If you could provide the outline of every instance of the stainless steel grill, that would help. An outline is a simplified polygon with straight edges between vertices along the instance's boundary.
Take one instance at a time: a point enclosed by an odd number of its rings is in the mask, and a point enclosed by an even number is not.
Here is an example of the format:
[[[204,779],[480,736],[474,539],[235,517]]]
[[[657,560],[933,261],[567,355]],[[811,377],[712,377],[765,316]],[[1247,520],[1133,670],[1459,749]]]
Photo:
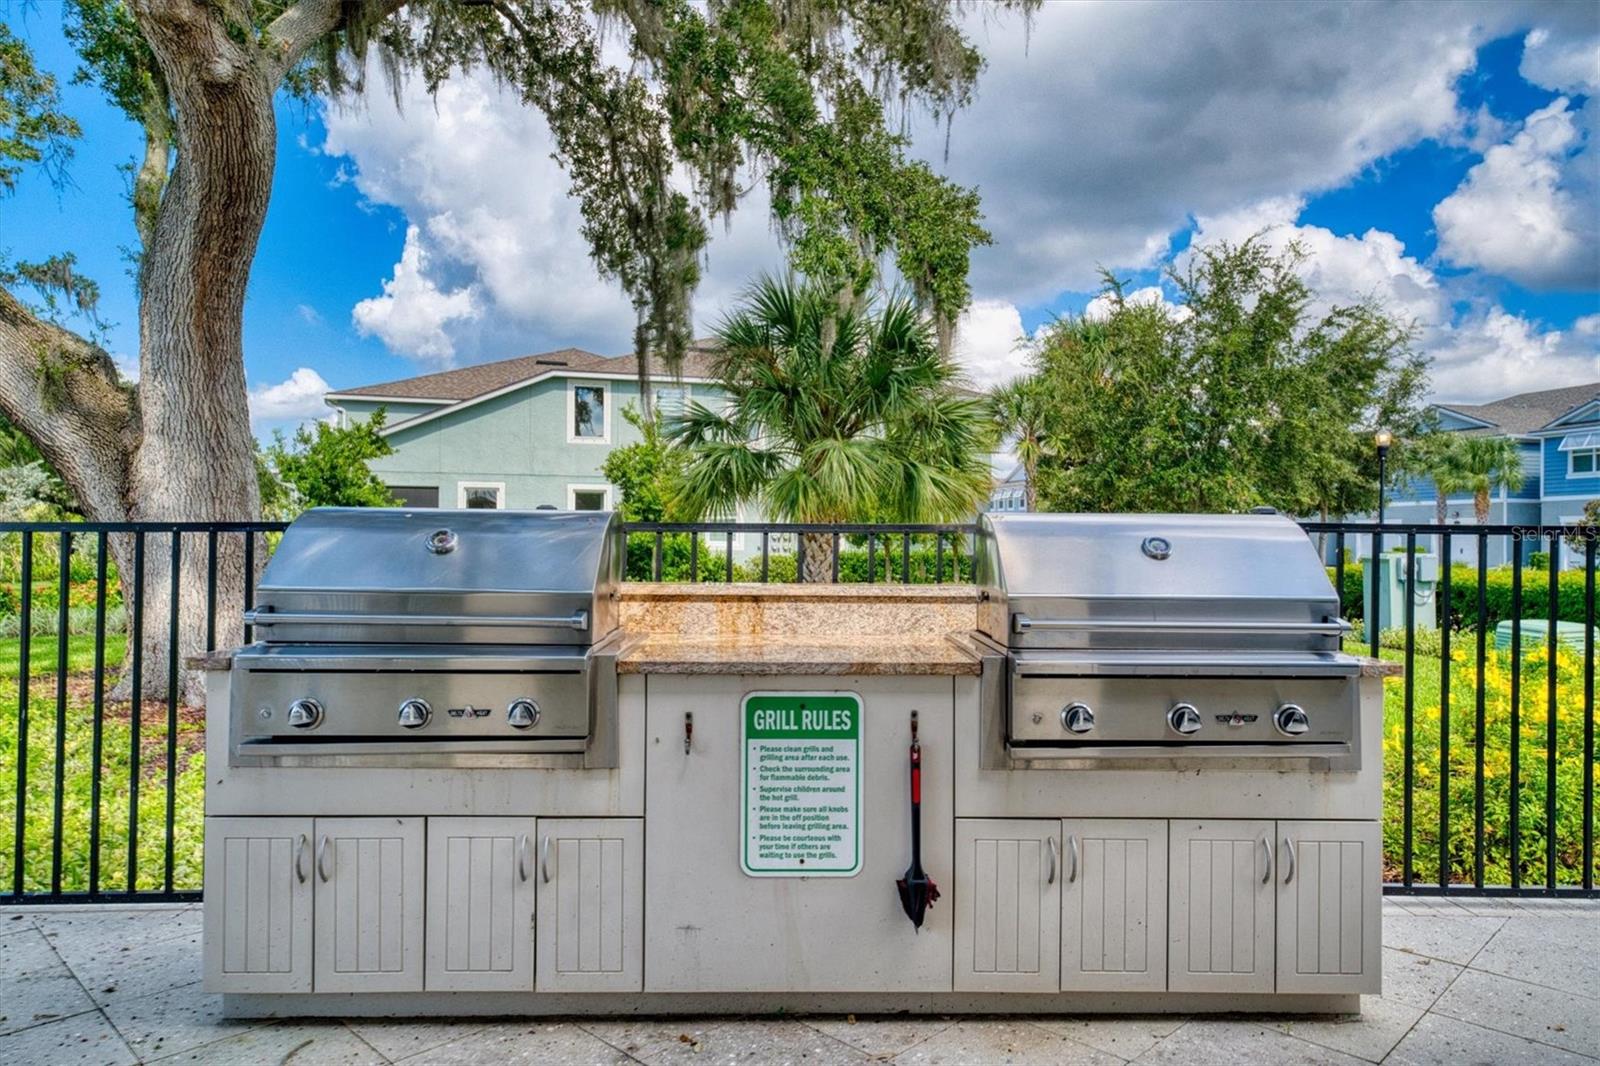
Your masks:
[[[1278,515],[1026,515],[986,515],[977,542],[976,574],[983,595],[979,627],[1006,652],[1001,725],[1012,757],[1123,760],[1219,758],[1310,760],[1325,769],[1358,768],[1357,660],[1340,651],[1344,631],[1337,597],[1307,536],[1292,522]]]
[[[610,513],[341,509],[313,509],[289,527],[261,578],[255,607],[245,616],[260,640],[234,655],[230,750],[236,763],[339,761],[358,765],[488,765],[523,762],[533,755],[583,753],[586,765],[615,765],[615,593],[620,576],[619,525]]]

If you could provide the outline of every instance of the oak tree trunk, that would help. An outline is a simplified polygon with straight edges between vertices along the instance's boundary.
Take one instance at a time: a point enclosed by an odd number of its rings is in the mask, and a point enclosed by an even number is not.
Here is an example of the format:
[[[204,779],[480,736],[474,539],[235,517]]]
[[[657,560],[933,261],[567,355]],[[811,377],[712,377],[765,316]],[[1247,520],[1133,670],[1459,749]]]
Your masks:
[[[243,522],[260,514],[243,360],[242,316],[250,270],[266,213],[275,162],[276,133],[273,100],[281,72],[273,56],[228,34],[227,12],[189,0],[135,0],[135,15],[163,73],[173,108],[176,163],[167,179],[140,265],[141,442],[131,467],[131,517],[146,521]],[[170,535],[151,553],[147,544],[142,640],[146,691],[166,691],[173,588]],[[178,578],[178,659],[204,649],[207,560],[203,550],[184,551]],[[219,540],[217,643],[229,645],[241,639],[236,606],[242,601],[243,553],[239,536]],[[198,700],[198,678],[185,676],[185,699]]]

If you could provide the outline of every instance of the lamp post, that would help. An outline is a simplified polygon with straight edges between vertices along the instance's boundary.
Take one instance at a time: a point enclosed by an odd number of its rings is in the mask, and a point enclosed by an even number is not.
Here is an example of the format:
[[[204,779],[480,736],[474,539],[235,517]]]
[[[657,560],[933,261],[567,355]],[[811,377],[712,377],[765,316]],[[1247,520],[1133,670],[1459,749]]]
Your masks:
[[[1392,434],[1386,430],[1380,430],[1373,435],[1377,450],[1378,464],[1379,497],[1377,508],[1377,522],[1380,526],[1384,523],[1386,458],[1392,443]]]

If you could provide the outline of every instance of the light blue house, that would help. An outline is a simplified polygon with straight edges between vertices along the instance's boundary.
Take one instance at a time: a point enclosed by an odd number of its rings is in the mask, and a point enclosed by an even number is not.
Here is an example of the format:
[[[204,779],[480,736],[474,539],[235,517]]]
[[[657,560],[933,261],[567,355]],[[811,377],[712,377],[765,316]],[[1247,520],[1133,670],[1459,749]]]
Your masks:
[[[1518,394],[1484,404],[1436,404],[1441,431],[1510,437],[1518,443],[1524,474],[1521,486],[1514,491],[1501,483],[1492,494],[1488,522],[1496,525],[1565,525],[1580,521],[1585,505],[1600,496],[1600,381],[1571,387]],[[1429,478],[1416,478],[1392,487],[1386,503],[1386,521],[1398,523],[1432,523],[1436,521],[1436,492]],[[1446,521],[1450,524],[1471,524],[1477,522],[1472,494],[1460,493],[1446,498]],[[1475,548],[1470,537],[1452,540],[1452,555],[1458,560],[1472,561]],[[1490,565],[1502,563],[1508,553],[1496,537],[1490,547]],[[1529,542],[1524,551],[1537,547]]]
[[[617,447],[638,441],[641,434],[621,416],[627,405],[639,406],[637,363],[633,357],[610,358],[572,348],[331,392],[326,398],[341,420],[362,421],[382,406],[387,413],[383,434],[395,451],[369,465],[405,504],[416,507],[605,510],[617,506],[616,494],[601,470],[607,456]],[[656,407],[669,417],[691,398],[715,407],[723,394],[712,385],[710,356],[701,348],[688,353],[678,379],[652,366]]]

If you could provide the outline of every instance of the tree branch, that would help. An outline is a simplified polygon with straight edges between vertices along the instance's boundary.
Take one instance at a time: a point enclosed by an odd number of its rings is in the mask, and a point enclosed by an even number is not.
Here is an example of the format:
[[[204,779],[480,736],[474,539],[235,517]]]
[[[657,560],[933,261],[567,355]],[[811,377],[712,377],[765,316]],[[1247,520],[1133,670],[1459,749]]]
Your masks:
[[[341,0],[300,0],[267,25],[263,38],[274,56],[280,78],[295,66],[319,39],[340,28],[344,7]],[[406,4],[408,0],[366,0],[361,16],[374,26]]]
[[[102,521],[127,520],[130,460],[137,443],[137,419],[133,394],[119,383],[114,365],[105,351],[58,325],[42,320],[5,288],[0,287],[0,413],[21,429],[65,480],[91,519]]]

